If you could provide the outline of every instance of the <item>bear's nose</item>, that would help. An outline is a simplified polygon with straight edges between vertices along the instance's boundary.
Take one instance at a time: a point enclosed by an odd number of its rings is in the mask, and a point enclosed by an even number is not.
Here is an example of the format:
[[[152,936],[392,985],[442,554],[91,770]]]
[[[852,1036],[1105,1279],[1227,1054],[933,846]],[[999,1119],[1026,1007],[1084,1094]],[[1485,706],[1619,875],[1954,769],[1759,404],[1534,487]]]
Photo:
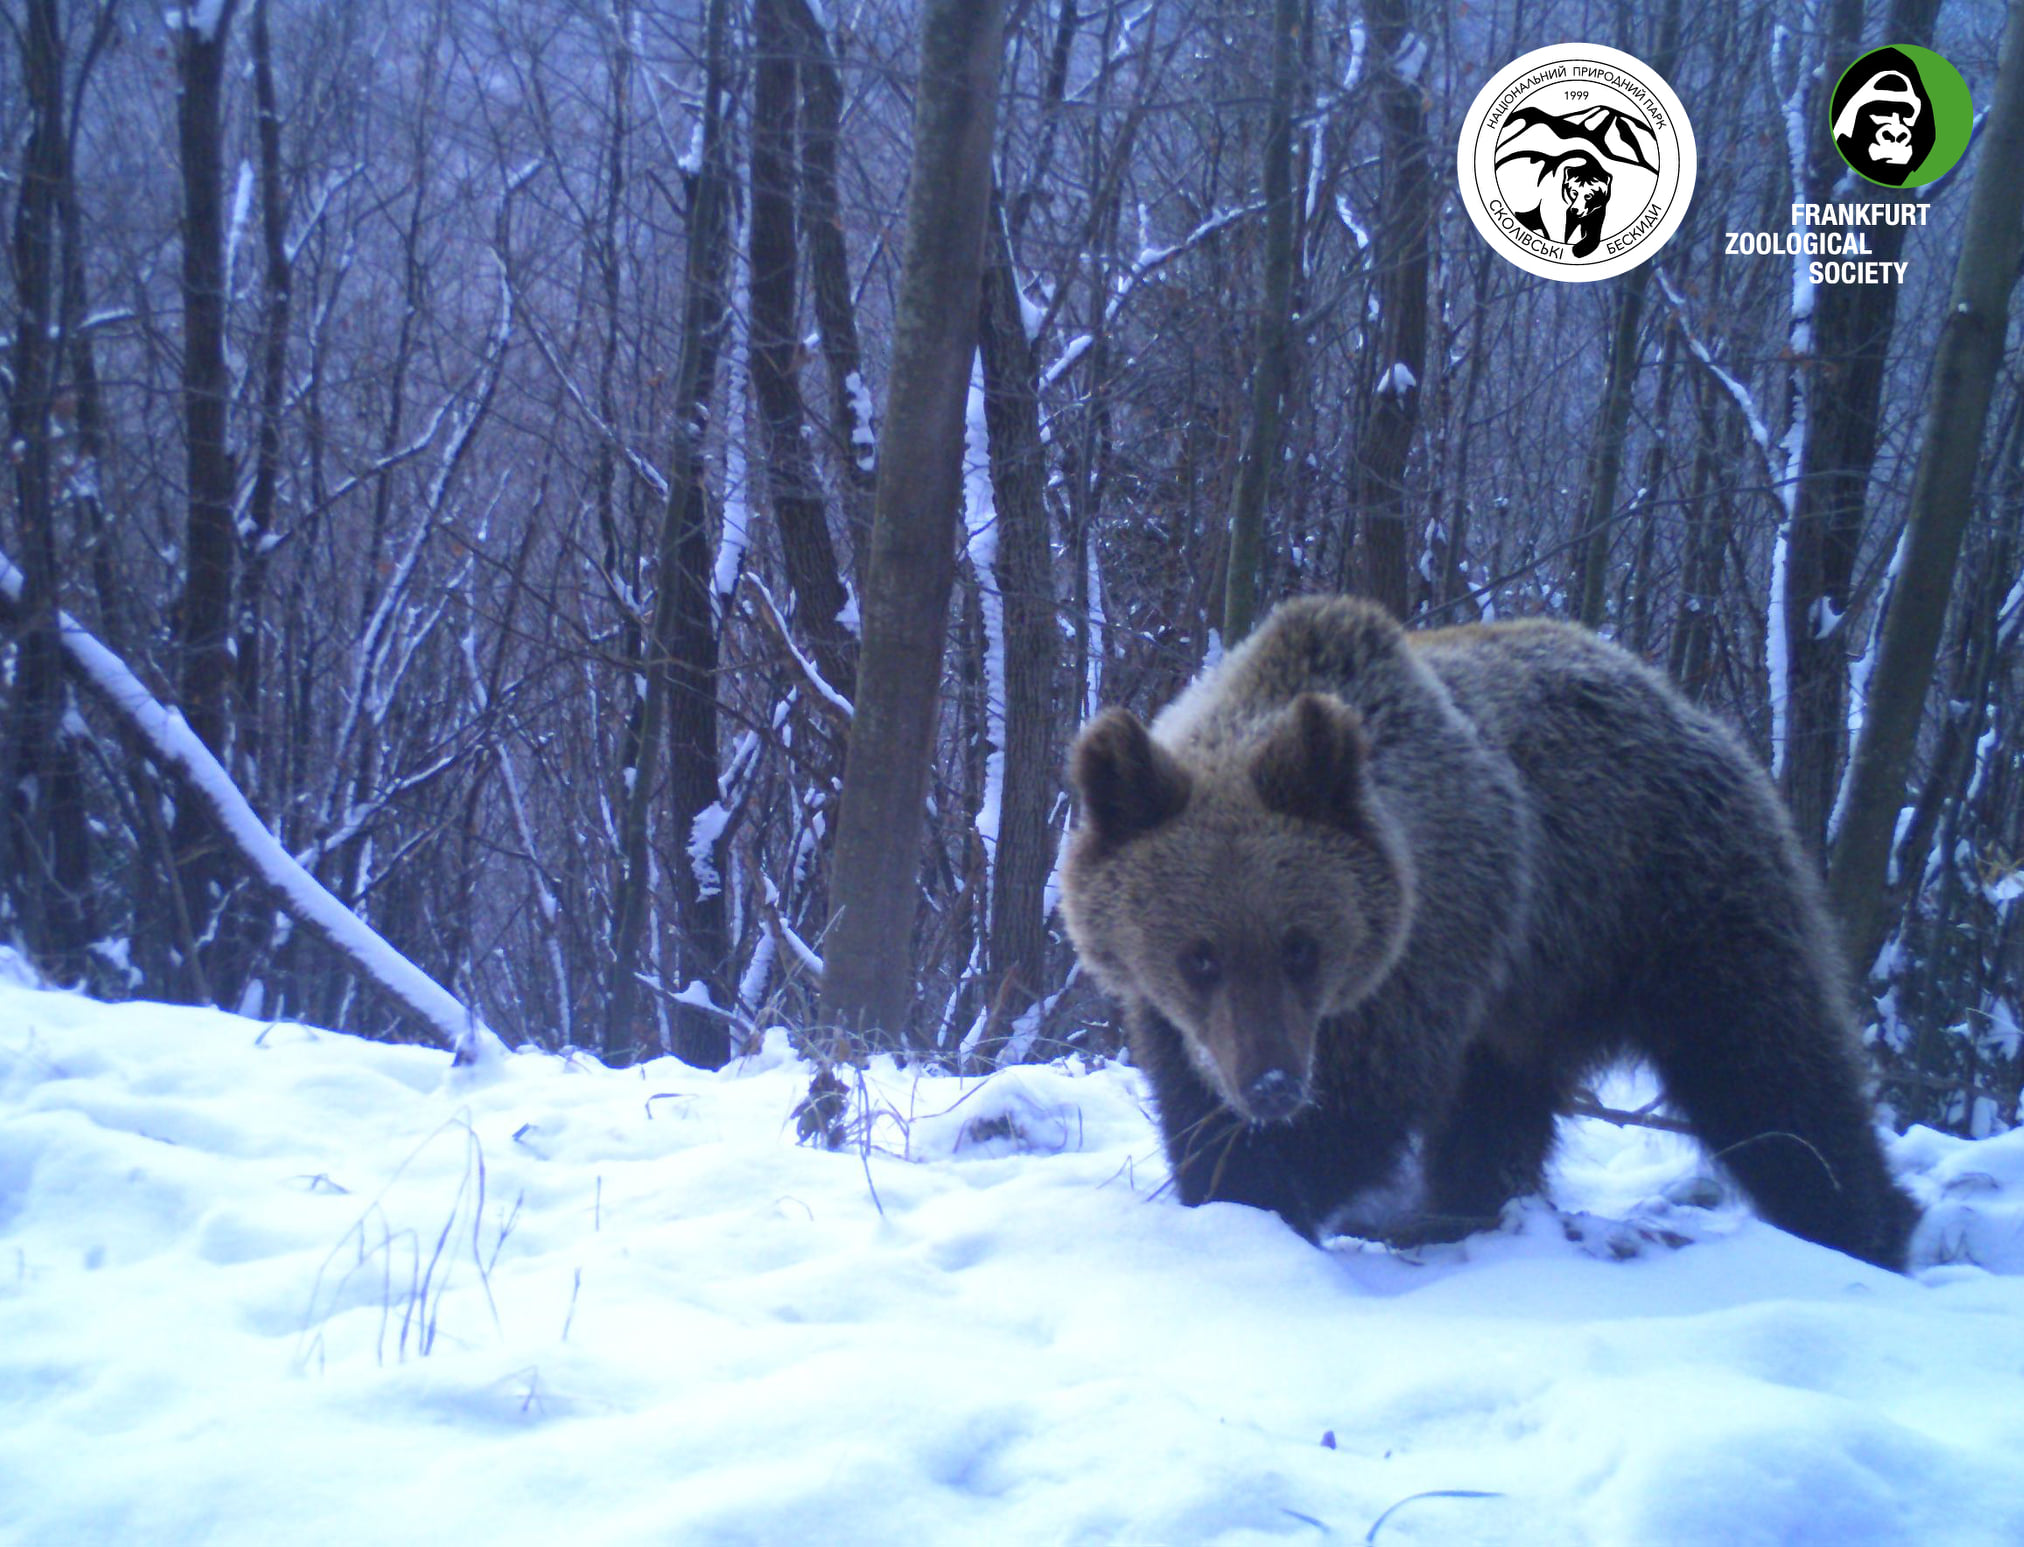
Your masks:
[[[1270,1068],[1255,1079],[1245,1089],[1245,1100],[1254,1121],[1277,1121],[1290,1116],[1302,1102],[1301,1083],[1285,1068]]]

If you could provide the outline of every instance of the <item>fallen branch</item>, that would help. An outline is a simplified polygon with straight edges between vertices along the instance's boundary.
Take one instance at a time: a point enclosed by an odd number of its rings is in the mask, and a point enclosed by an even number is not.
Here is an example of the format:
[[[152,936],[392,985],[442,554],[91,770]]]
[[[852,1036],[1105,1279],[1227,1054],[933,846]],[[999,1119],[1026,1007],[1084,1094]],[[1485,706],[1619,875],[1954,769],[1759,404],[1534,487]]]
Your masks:
[[[191,730],[179,711],[158,701],[124,662],[66,612],[58,611],[58,630],[65,661],[79,681],[129,728],[212,819],[218,831],[252,875],[272,890],[279,905],[301,926],[338,952],[424,1024],[466,1065],[504,1049],[476,1015],[345,906],[294,859],[263,824],[213,754]],[[13,623],[20,615],[24,576],[5,553],[0,551],[0,616]]]

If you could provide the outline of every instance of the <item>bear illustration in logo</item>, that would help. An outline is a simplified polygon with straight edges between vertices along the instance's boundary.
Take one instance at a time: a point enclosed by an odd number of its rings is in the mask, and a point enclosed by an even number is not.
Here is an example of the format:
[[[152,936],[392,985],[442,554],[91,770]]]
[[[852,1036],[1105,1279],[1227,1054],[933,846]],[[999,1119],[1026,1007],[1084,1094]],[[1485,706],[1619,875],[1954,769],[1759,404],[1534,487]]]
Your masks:
[[[1604,223],[1613,198],[1623,210],[1643,211],[1658,183],[1657,137],[1647,124],[1615,108],[1599,106],[1563,116],[1525,105],[1512,112],[1498,138],[1494,169],[1499,190],[1517,222],[1550,241],[1567,245],[1572,256],[1583,259],[1595,251],[1606,234]]]
[[[1888,186],[1903,186],[1908,176],[1925,161],[1937,138],[1933,105],[1913,60],[1899,49],[1886,47],[1871,52],[1844,76],[1833,99],[1832,132],[1838,148],[1851,167],[1869,180]]]

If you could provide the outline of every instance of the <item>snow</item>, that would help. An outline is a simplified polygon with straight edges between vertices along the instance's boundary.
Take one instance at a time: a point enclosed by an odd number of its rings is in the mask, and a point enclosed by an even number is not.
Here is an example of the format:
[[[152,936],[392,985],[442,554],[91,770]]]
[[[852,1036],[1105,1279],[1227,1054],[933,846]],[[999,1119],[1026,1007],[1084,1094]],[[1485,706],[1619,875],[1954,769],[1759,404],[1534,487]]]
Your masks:
[[[853,370],[846,375],[844,385],[851,412],[850,440],[857,465],[862,472],[871,473],[875,468],[876,445],[875,410],[871,394],[858,371]]]
[[[1858,763],[1853,751],[1859,746],[1865,717],[1869,686],[1881,648],[1884,618],[1905,557],[1910,527],[1908,522],[1902,526],[1870,616],[1868,642],[1861,656],[1850,667],[1847,713],[1848,745],[1852,751],[1845,761],[1826,829],[1830,848],[1838,836]]]
[[[1429,54],[1429,44],[1426,37],[1416,32],[1409,32],[1401,41],[1393,60],[1394,71],[1401,80],[1414,83],[1420,78]]]
[[[1335,207],[1338,218],[1354,239],[1360,253],[1368,249],[1372,242],[1367,230],[1357,219],[1346,195],[1338,192],[1335,199]]]
[[[1780,502],[1781,517],[1774,537],[1764,645],[1767,688],[1771,718],[1772,769],[1775,777],[1784,771],[1788,737],[1789,655],[1785,616],[1789,541],[1799,496],[1798,474],[1803,465],[1810,420],[1802,376],[1794,373],[1792,415],[1785,434],[1776,445],[1748,387],[1720,366],[1689,324],[1683,299],[1664,271],[1657,271],[1660,286],[1680,323],[1689,351],[1739,406]],[[1788,350],[1794,360],[1808,358],[1812,351],[1810,286],[1795,272]]]
[[[1772,553],[1771,578],[1766,615],[1765,655],[1771,726],[1771,768],[1774,778],[1782,778],[1785,771],[1789,728],[1789,659],[1786,618],[1789,559],[1790,514],[1777,527]]]
[[[164,20],[172,30],[179,25],[186,25],[206,43],[214,42],[229,0],[197,0],[196,4],[186,9],[169,9]]]
[[[239,163],[225,248],[223,294],[228,300],[235,295],[235,271],[238,251],[242,242],[250,209],[254,185],[254,173],[249,161],[243,160]]]
[[[1974,809],[1981,795],[1992,761],[1999,748],[1999,731],[1995,725],[1991,725],[1977,739],[1975,746],[1975,762],[1968,786],[1961,798],[1962,807]],[[1978,705],[1971,710],[1978,720],[1985,711]]]
[[[1263,212],[1267,204],[1260,202],[1217,212],[1203,221],[1177,243],[1162,247],[1142,246],[1130,270],[1118,276],[1115,293],[1106,305],[1104,321],[1107,328],[1116,321],[1124,304],[1147,278],[1178,256],[1184,254],[1235,222]]]
[[[715,861],[717,850],[730,819],[730,813],[720,801],[712,801],[698,812],[692,822],[686,851],[699,896],[706,898],[716,895],[723,887]]]
[[[757,594],[761,603],[778,623],[772,634],[792,658],[802,680],[811,686],[846,720],[854,718],[854,703],[830,684],[794,642],[778,605],[765,585],[756,575],[746,575],[745,580]],[[838,621],[854,631],[858,623],[855,594],[847,589],[845,605],[839,612]]]
[[[1048,314],[1046,307],[1028,297],[1022,286],[1014,285],[1014,294],[1019,306],[1023,331],[1029,343],[1037,341]]]
[[[762,931],[756,943],[745,973],[741,977],[735,1001],[739,1010],[749,1016],[757,1012],[767,987],[776,956],[776,948],[773,935]]]
[[[1997,612],[1996,632],[1998,649],[2006,649],[2013,640],[2018,630],[2020,623],[2024,623],[2024,573],[2020,573]]]
[[[1796,253],[1792,260],[1788,316],[1788,357],[1796,364],[1791,378],[1790,419],[1782,444],[1782,461],[1772,468],[1783,514],[1775,539],[1770,592],[1767,606],[1766,659],[1773,776],[1782,778],[1786,767],[1789,731],[1790,658],[1786,619],[1789,541],[1796,519],[1810,426],[1810,391],[1805,366],[1815,350],[1812,324],[1815,296],[1809,260]],[[1812,75],[1802,60],[1796,67],[1793,88],[1783,102],[1789,166],[1794,188],[1803,187],[1810,145],[1806,109]],[[1778,68],[1791,37],[1782,26],[1773,29],[1774,70]],[[1801,220],[1795,226],[1803,231],[1807,223]]]
[[[1101,688],[1109,629],[1105,588],[1098,542],[1093,538],[1086,543],[1087,646],[1083,690],[1083,720],[1093,717],[1101,706]]]
[[[705,981],[698,979],[690,982],[670,997],[674,1002],[706,1010],[712,1010],[717,1008],[709,986]]]
[[[443,1053],[145,1002],[110,1007],[1,981],[0,1000],[0,1540],[38,1542],[1254,1542],[1270,1538],[1503,1543],[2011,1543],[2024,1537],[2024,1133],[1970,1144],[1915,1128],[1894,1153],[1930,1211],[1918,1275],[1899,1279],[1771,1230],[1737,1208],[1666,1205],[1659,1195],[1696,1170],[1681,1140],[1654,1131],[1570,1123],[1554,1185],[1564,1217],[1534,1202],[1471,1242],[1406,1255],[1347,1241],[1317,1251],[1260,1211],[1174,1204],[1135,1073],[1117,1066],[1018,1067],[983,1082],[844,1068],[859,1146],[837,1153],[796,1146],[792,1113],[812,1075],[774,1031],[755,1054],[712,1075],[667,1059],[617,1072],[585,1056],[521,1052],[453,1085]],[[1670,1250],[1624,1224],[1637,1210],[1693,1238]]]
[[[824,974],[824,964],[822,959],[785,920],[779,920],[778,925],[779,938],[785,943],[801,970],[819,981]]]
[[[749,314],[749,210],[741,215],[736,248],[734,291],[737,301],[730,308],[730,344],[728,350],[727,428],[725,437],[721,535],[713,567],[713,590],[720,615],[736,587],[750,535],[750,489],[746,439],[748,426],[745,408],[749,378],[749,339],[746,318]]]
[[[1041,391],[1049,388],[1080,360],[1094,344],[1094,336],[1089,334],[1079,334],[1064,347],[1058,358],[1041,373],[1039,384]]]
[[[1403,399],[1417,384],[1416,377],[1408,365],[1401,360],[1392,362],[1381,376],[1373,392],[1379,397],[1395,395]]]
[[[1327,120],[1325,112],[1315,112],[1309,127],[1309,155],[1308,176],[1303,205],[1303,223],[1311,227],[1319,205],[1320,195],[1327,175],[1326,152],[1326,136]]]
[[[982,357],[979,351],[974,356],[966,409],[963,471],[966,550],[976,574],[985,641],[986,740],[985,789],[975,823],[985,857],[985,873],[978,892],[988,909],[1002,811],[1005,743],[1006,675],[1003,594],[995,569],[998,552],[998,521],[990,472],[990,451]]]

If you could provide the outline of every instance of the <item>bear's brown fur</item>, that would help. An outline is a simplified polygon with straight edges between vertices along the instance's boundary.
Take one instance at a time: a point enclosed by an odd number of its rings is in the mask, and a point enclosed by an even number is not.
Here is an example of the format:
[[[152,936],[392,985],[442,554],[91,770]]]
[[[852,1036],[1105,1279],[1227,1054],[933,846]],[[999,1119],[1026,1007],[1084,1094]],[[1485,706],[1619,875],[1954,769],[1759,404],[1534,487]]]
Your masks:
[[[1540,621],[1406,633],[1378,607],[1346,598],[1291,601],[1146,727],[1115,708],[1085,726],[1071,760],[1081,813],[1065,858],[1063,909],[1083,962],[1125,1005],[1134,1054],[1151,1081],[1175,1182],[1185,1203],[1227,1199],[1273,1209],[1310,1239],[1333,1227],[1405,1239],[1458,1234],[1492,1221],[1507,1198],[1539,1188],[1558,1113],[1590,1070],[1626,1051],[1654,1065],[1673,1104],[1775,1225],[1882,1265],[1901,1268],[1915,1208],[1889,1176],[1863,1089],[1839,952],[1814,880],[1773,786],[1733,734],[1628,655],[1576,626]]]

